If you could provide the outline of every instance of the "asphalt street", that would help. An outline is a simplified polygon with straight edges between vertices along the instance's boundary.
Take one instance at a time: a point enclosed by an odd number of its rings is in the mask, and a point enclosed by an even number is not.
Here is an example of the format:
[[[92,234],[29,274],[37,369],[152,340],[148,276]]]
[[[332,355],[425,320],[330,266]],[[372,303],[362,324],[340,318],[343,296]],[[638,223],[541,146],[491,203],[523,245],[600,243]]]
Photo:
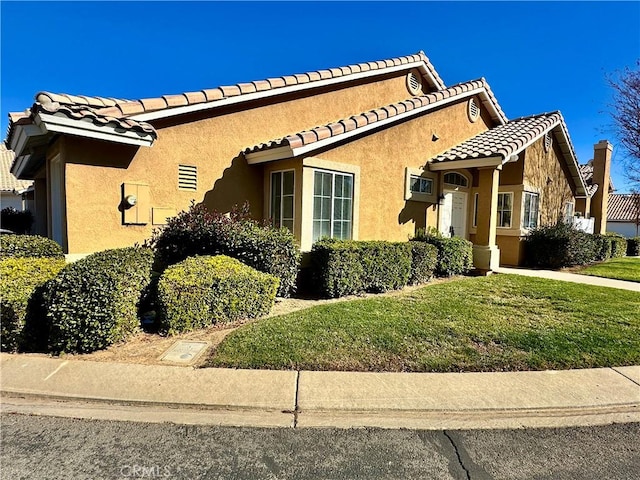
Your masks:
[[[558,479],[577,480],[636,479],[640,470],[640,424],[622,424],[593,427],[553,429],[438,431],[367,429],[291,429],[239,428],[86,420],[12,414],[1,415],[1,478],[9,480],[104,479],[446,479]]]

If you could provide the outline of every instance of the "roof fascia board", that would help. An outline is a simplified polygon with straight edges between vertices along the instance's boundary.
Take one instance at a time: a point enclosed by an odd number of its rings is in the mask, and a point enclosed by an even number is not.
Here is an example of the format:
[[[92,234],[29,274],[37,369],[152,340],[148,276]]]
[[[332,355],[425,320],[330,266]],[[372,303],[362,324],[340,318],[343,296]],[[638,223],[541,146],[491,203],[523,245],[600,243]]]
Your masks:
[[[513,152],[514,156],[519,154],[530,146],[537,141],[544,135],[550,131],[557,126],[560,122],[560,120],[557,120],[557,121],[553,123],[554,124],[547,128],[538,135],[533,138],[528,142],[518,149]]]
[[[428,71],[426,64],[422,61],[418,61],[405,64],[336,77],[328,79],[312,81],[305,83],[276,88],[259,92],[248,93],[203,103],[172,108],[168,108],[152,112],[132,115],[127,117],[139,121],[149,121],[221,107],[271,97],[288,93],[342,83],[404,70],[410,70],[417,67],[422,73],[426,73],[433,82],[434,86],[438,84]]]
[[[15,177],[19,179],[23,171],[28,164],[30,159],[31,155],[23,155],[21,156],[17,156],[15,159],[11,169],[10,170]]]
[[[45,127],[47,131],[58,133],[63,133],[96,139],[131,145],[144,146],[151,146],[153,143],[153,138],[147,134],[139,135],[138,133],[127,131],[123,132],[119,132],[113,127],[107,125],[103,126],[97,126],[90,122],[73,120],[68,118],[55,115],[41,113],[35,116],[36,122],[40,125]]]
[[[492,100],[484,87],[481,94],[482,100],[483,105],[492,113],[492,118],[497,119],[498,123],[501,125],[508,123],[508,119],[504,115],[503,113],[501,114]]]
[[[504,160],[501,156],[491,156],[493,157],[488,157],[464,160],[453,160],[437,162],[430,162],[427,164],[429,171],[440,171],[464,168],[469,168],[498,167],[502,168]]]
[[[29,139],[33,137],[45,135],[46,133],[41,130],[38,125],[30,124],[24,125],[16,125],[16,132],[12,137],[10,147],[11,151],[12,150],[18,155],[23,151]]]
[[[431,104],[414,109],[355,129],[348,132],[337,135],[296,148],[285,147],[259,152],[244,154],[249,164],[254,164],[274,160],[290,158],[308,153],[332,144],[343,141],[357,135],[362,134],[377,128],[384,127],[438,107],[476,94],[484,90],[484,88],[478,88],[461,94],[437,101]],[[277,153],[272,157],[265,153],[269,151]]]

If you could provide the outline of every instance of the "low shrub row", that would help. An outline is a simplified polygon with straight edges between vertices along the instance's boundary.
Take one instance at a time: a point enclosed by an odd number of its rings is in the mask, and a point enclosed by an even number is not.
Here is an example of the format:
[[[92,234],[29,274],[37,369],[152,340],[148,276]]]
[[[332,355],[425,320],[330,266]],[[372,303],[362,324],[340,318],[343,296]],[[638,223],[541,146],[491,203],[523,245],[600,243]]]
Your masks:
[[[191,257],[166,269],[159,280],[157,296],[161,329],[168,334],[173,334],[210,326],[218,323],[257,317],[268,314],[273,305],[280,280],[275,276],[263,273],[245,265],[236,259],[221,255],[219,256],[201,256]]]
[[[23,332],[28,307],[30,300],[36,291],[40,289],[49,280],[55,277],[65,265],[64,259],[48,258],[7,258],[0,261],[0,314],[1,318],[0,327],[0,342],[2,351],[15,351],[24,343]]]
[[[616,258],[625,257],[627,250],[627,242],[626,238],[622,236],[617,234],[607,233],[606,236],[611,243],[611,258]]]
[[[419,229],[412,241],[421,241],[435,246],[438,251],[438,260],[435,272],[437,276],[443,277],[464,274],[470,271],[473,267],[473,244],[469,241],[459,237],[445,238],[436,229]]]
[[[412,253],[411,273],[409,280],[409,284],[414,285],[428,282],[435,274],[438,264],[438,248],[434,245],[425,242],[417,241],[410,242]]]
[[[572,225],[560,222],[555,225],[549,226],[543,226],[531,231],[525,240],[526,258],[529,266],[541,268],[558,268],[582,265],[598,261],[604,261],[610,258],[622,257],[627,254],[628,246],[627,239],[619,235],[610,233],[604,234],[589,234],[576,229]]]
[[[628,238],[627,241],[627,255],[630,256],[640,256],[640,236],[635,236],[637,237]]]
[[[139,324],[137,308],[142,294],[151,281],[153,258],[153,252],[145,248],[131,247],[95,253],[67,266],[54,278],[45,284],[42,301],[42,313],[32,320],[40,325],[27,325],[27,331],[35,333],[34,343],[39,344],[46,338],[47,349],[53,353],[68,352],[87,353],[104,348],[126,338],[138,330]]]
[[[255,221],[250,218],[247,204],[240,210],[235,209],[228,215],[208,211],[204,205],[196,205],[192,203],[191,208],[170,219],[165,227],[155,232],[148,245],[155,249],[160,270],[194,255],[225,255],[235,258],[259,271],[276,276],[280,280],[278,292],[279,296],[286,297],[295,291],[296,281],[300,260],[300,253],[297,247],[292,233],[286,228],[275,228],[268,224]]]
[[[45,237],[33,235],[0,234],[0,259],[9,258],[24,258],[28,257],[49,258],[56,258],[63,259],[64,257],[61,246],[54,241]]]
[[[335,298],[347,295],[365,292],[382,292],[403,287],[409,280],[412,260],[411,247],[408,243],[398,243],[378,241],[359,241],[328,239],[318,240],[313,246],[311,253],[311,264],[314,292],[324,297]]]

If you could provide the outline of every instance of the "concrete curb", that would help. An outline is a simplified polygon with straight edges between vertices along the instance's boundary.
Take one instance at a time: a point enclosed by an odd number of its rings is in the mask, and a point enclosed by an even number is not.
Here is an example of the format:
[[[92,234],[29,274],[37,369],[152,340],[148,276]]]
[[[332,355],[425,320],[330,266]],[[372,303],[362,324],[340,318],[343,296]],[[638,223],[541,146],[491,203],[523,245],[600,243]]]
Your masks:
[[[297,427],[368,427],[436,429],[474,428],[509,428],[590,425],[624,422],[640,422],[640,366],[560,371],[480,373],[378,373],[203,369],[94,362],[2,353],[0,357],[0,390],[2,412],[39,414],[71,417],[238,426]]]

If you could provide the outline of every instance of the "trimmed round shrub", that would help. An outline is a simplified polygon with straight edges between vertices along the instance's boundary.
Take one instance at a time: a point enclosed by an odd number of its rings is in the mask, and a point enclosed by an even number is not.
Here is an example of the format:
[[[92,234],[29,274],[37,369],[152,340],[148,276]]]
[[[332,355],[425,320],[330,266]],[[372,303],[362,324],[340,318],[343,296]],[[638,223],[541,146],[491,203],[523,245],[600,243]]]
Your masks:
[[[436,246],[425,242],[415,241],[410,242],[412,253],[412,258],[411,273],[409,281],[410,284],[414,285],[428,282],[433,276],[438,264],[438,250]]]
[[[1,320],[0,335],[1,351],[15,351],[23,342],[23,330],[30,300],[35,290],[49,280],[55,277],[65,265],[64,259],[42,258],[8,258],[0,261],[0,312]]]
[[[331,298],[335,298],[347,295],[368,292],[378,293],[401,288],[407,285],[411,273],[412,255],[411,245],[407,242],[363,241],[328,239],[323,239],[318,241],[313,245],[311,253],[311,264],[313,280],[313,289],[316,294]]]
[[[611,258],[616,258],[625,257],[627,250],[627,242],[626,238],[618,234],[612,233],[607,233],[606,236],[611,243]]]
[[[0,259],[9,258],[39,257],[44,258],[64,258],[64,254],[60,245],[54,241],[45,237],[34,235],[26,235],[0,234]]]
[[[525,240],[526,258],[529,266],[541,268],[559,268],[578,265],[583,265],[594,261],[603,254],[602,244],[595,236],[576,229],[572,225],[560,222],[552,226],[543,226],[531,231]]]
[[[250,318],[255,318],[268,314],[273,306],[279,282],[277,277],[260,272],[235,259],[222,255],[218,256],[194,256],[167,268],[162,274],[158,283],[158,303],[161,330],[169,334],[174,334],[228,322]]]
[[[46,284],[46,290],[43,295],[44,309],[49,330],[48,341],[48,349],[54,353],[67,352],[86,353],[102,349],[125,339],[137,331],[139,327],[138,312],[137,308],[143,293],[151,281],[153,253],[150,249],[134,247],[102,251],[92,254],[74,263],[68,265],[52,280]]]
[[[640,236],[635,236],[637,237],[628,238],[627,241],[627,256],[640,256]]]
[[[438,231],[431,228],[427,231],[420,229],[413,240],[424,242],[436,246],[438,253],[438,262],[435,272],[438,277],[445,277],[466,274],[473,268],[473,243],[460,237],[444,238]]]
[[[228,215],[208,211],[203,204],[196,205],[192,203],[190,209],[170,219],[165,227],[154,232],[149,244],[156,252],[158,262],[161,269],[195,255],[225,255],[235,258],[259,271],[276,276],[280,280],[278,295],[286,298],[295,291],[297,277],[300,261],[300,253],[292,233],[287,228],[275,228],[269,224],[259,222],[250,218],[247,203],[242,210],[235,209]]]

